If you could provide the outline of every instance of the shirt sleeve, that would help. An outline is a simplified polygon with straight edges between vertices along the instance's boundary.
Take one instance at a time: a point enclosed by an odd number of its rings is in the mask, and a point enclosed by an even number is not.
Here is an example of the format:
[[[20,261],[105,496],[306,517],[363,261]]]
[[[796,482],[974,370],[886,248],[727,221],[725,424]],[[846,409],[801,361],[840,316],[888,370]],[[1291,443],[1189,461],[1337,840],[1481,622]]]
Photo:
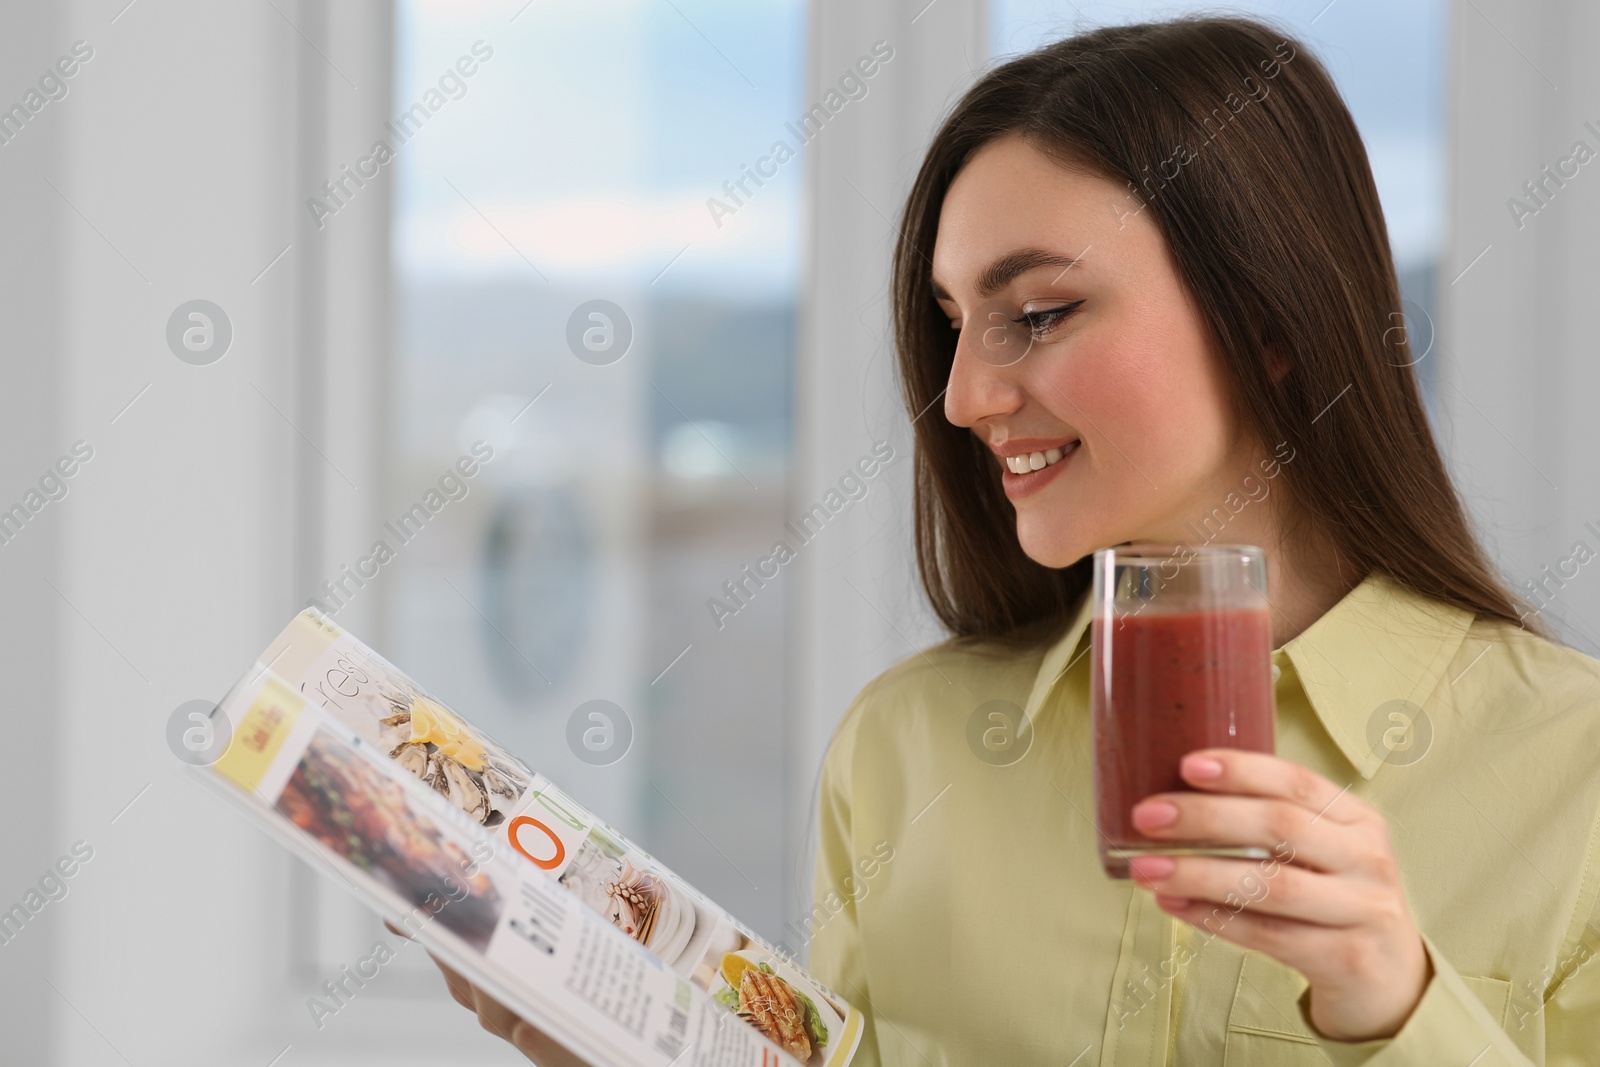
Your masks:
[[[1533,1067],[1533,1063],[1493,1017],[1425,934],[1422,939],[1434,973],[1414,1011],[1396,1035],[1390,1039],[1352,1043],[1321,1039],[1320,1048],[1334,1067],[1435,1067],[1439,1064],[1470,1064],[1474,1067]],[[1300,1008],[1308,1028],[1317,1033],[1309,1018],[1309,991],[1301,997]],[[1546,1059],[1546,1067],[1566,1067],[1580,1063],[1579,1059]]]
[[[852,822],[852,774],[859,708],[866,695],[864,691],[843,719],[824,760],[820,786],[818,843],[814,882],[813,906],[806,925],[811,938],[809,964],[812,975],[863,1013],[865,1025],[858,1050],[851,1062],[852,1067],[881,1067],[862,949],[857,904],[848,891],[841,888],[852,873],[854,858],[862,853],[855,840]]]

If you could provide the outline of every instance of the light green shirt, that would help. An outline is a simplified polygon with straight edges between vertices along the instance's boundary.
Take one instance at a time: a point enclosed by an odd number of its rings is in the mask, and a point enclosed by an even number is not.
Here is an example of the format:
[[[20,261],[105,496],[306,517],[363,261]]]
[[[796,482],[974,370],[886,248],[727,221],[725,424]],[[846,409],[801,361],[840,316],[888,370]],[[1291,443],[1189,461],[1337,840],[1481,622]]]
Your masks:
[[[828,752],[822,778],[815,906],[808,923],[814,974],[868,1013],[862,1067],[936,1067],[943,1064],[1086,1065],[1441,1065],[1600,1064],[1600,742],[1600,662],[1503,623],[1487,621],[1374,575],[1274,654],[1278,754],[1321,774],[1383,812],[1435,974],[1412,1016],[1392,1040],[1349,1045],[1321,1039],[1310,1025],[1300,973],[1164,915],[1148,892],[1104,875],[1097,859],[1089,698],[1088,599],[1054,646],[1029,652],[947,643],[910,657],[869,684],[846,713]],[[1025,708],[1034,735],[1024,756],[1004,767],[980,758],[982,733],[996,700]]]

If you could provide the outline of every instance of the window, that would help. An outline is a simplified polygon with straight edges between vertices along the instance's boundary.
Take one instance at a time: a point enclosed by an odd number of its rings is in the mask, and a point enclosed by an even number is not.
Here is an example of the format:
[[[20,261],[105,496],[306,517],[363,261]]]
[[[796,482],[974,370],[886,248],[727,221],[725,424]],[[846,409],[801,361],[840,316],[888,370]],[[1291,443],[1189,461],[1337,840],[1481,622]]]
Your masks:
[[[785,592],[774,586],[718,630],[706,602],[766,550],[785,517],[801,180],[798,161],[758,163],[801,107],[805,9],[800,2],[461,3],[410,0],[399,7],[396,114],[437,88],[446,100],[396,153],[394,227],[395,313],[389,514],[401,514],[479,440],[494,453],[467,490],[397,553],[385,595],[383,648],[406,669],[747,922],[778,936],[783,872],[795,858],[784,837]],[[568,721],[590,700],[614,704],[605,721],[581,716],[574,743]]]

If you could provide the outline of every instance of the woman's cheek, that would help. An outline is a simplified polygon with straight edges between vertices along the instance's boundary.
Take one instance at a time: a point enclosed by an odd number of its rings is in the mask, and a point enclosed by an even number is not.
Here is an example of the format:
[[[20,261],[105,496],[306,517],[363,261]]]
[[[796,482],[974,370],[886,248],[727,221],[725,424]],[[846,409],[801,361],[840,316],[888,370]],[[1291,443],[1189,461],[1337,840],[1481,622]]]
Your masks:
[[[1077,431],[1093,451],[1111,453],[1097,457],[1096,466],[1104,470],[1127,457],[1137,463],[1135,451],[1153,427],[1169,421],[1162,411],[1159,367],[1152,367],[1139,355],[1113,346],[1077,349],[1070,360],[1061,363],[1042,392],[1037,394],[1054,416]],[[1157,386],[1156,396],[1152,396],[1152,386]]]
[[[1149,491],[1151,482],[1172,490],[1204,476],[1225,457],[1226,409],[1217,375],[1189,322],[1177,320],[1165,324],[1151,318],[1157,336],[1143,335],[1131,339],[1085,370],[1079,388],[1084,398],[1081,402],[1093,425],[1112,447],[1113,458],[1138,467],[1137,480]]]
[[[1051,554],[1063,564],[1106,544],[1147,537],[1168,526],[1180,502],[1190,497],[1221,459],[1224,435],[1215,388],[1184,343],[1165,343],[1143,334],[1112,343],[1079,350],[1059,368],[1046,388],[1052,413],[1083,436],[1085,451],[1072,478],[1060,481],[1054,530],[1022,530],[1026,543],[1057,542]]]

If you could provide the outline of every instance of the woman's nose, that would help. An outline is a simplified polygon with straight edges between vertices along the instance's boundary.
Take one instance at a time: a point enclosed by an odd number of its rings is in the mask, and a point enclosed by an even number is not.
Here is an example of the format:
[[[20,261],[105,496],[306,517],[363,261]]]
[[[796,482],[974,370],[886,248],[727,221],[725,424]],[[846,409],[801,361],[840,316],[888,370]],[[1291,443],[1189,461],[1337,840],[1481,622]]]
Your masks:
[[[944,399],[945,417],[954,425],[970,428],[985,418],[1013,413],[1022,405],[1023,393],[1013,374],[1013,366],[1002,366],[984,358],[981,339],[978,335],[980,324],[963,327],[959,336]]]

